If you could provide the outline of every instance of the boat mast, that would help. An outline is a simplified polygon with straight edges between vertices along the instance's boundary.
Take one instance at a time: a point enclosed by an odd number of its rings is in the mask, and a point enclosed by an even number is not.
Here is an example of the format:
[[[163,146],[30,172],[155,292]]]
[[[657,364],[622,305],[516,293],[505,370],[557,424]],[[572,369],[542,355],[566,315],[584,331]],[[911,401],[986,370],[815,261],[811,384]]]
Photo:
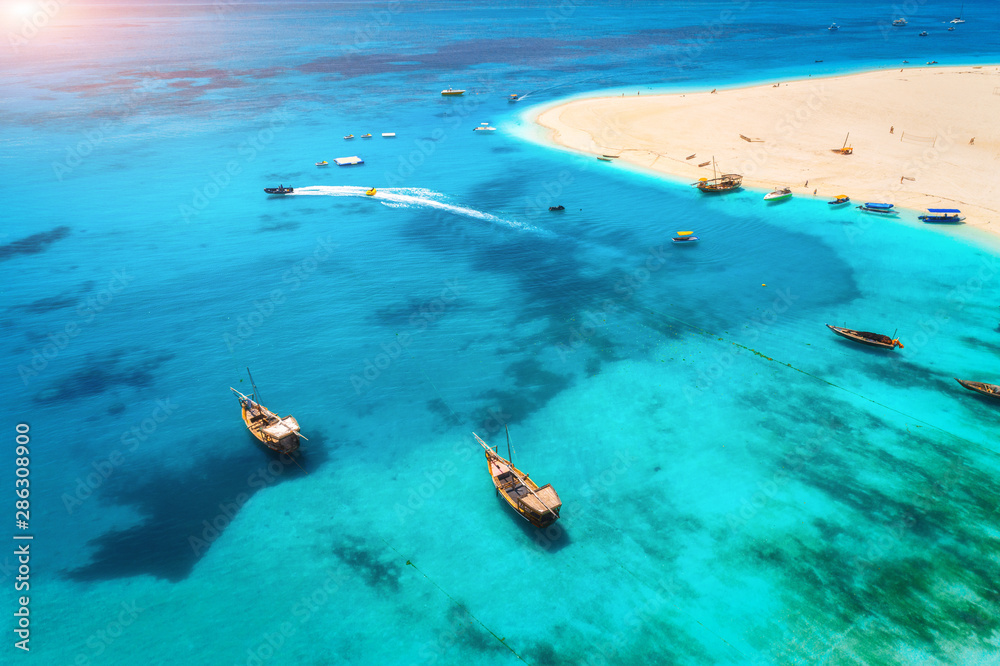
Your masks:
[[[506,423],[505,425],[505,429],[507,441],[508,451],[508,459],[512,464],[512,454],[508,428]]]
[[[845,140],[841,150],[842,153],[846,146],[849,136],[849,131],[845,137]]]
[[[255,403],[261,404],[260,396],[258,395],[258,391],[248,367],[247,368],[248,376],[250,380],[253,391],[252,395]]]

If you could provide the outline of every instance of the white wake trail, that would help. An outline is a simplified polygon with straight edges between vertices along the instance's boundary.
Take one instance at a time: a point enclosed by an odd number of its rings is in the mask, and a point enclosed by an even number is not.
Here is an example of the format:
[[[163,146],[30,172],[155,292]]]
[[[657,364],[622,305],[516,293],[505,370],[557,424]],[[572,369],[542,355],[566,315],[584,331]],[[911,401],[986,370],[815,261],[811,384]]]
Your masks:
[[[412,207],[433,208],[468,217],[537,233],[548,235],[549,233],[534,226],[467,207],[448,203],[445,194],[421,188],[377,188],[377,194],[371,197],[366,194],[369,188],[358,186],[308,186],[295,189],[293,195],[351,197],[360,197],[377,201],[389,207]]]

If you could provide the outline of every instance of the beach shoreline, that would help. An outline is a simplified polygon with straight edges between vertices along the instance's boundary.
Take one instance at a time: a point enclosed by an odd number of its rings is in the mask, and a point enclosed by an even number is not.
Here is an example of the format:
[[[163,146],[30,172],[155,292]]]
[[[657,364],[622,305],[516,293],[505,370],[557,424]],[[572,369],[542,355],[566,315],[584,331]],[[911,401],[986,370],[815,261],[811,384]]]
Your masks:
[[[743,175],[743,187],[767,191],[788,186],[796,197],[828,200],[844,193],[856,204],[870,201],[894,203],[897,207],[922,212],[929,208],[961,208],[967,223],[1000,234],[1000,189],[991,175],[1000,172],[1000,133],[994,120],[1000,115],[1000,67],[994,65],[880,70],[846,75],[798,79],[744,87],[697,92],[574,99],[534,112],[534,122],[546,130],[551,142],[575,151],[599,156],[616,155],[618,160],[686,182],[713,177],[713,169]],[[837,151],[845,146],[853,149],[849,155]]]

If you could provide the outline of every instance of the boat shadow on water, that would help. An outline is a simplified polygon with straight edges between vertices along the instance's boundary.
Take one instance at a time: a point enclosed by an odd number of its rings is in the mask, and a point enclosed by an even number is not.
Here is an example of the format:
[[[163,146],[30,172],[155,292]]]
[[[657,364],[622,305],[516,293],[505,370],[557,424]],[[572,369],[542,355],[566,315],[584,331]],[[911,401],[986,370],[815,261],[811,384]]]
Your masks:
[[[188,577],[198,562],[223,535],[255,493],[288,481],[300,479],[320,468],[328,460],[333,449],[318,432],[314,434],[308,445],[289,455],[267,449],[248,433],[236,435],[226,454],[198,457],[189,468],[164,471],[121,467],[99,487],[100,500],[104,506],[128,507],[143,517],[140,523],[124,528],[112,527],[87,542],[90,547],[84,561],[61,572],[65,578],[78,581],[110,580],[145,575],[176,583]],[[289,516],[287,511],[284,516],[270,516],[279,522]]]

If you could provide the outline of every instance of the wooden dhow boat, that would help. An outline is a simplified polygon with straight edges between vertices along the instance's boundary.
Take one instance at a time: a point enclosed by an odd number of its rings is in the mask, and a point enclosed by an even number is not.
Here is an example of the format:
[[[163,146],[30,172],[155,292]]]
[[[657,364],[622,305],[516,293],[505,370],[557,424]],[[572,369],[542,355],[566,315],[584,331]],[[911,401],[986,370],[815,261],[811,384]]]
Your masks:
[[[827,327],[837,334],[850,340],[871,346],[892,349],[896,347],[904,348],[904,344],[900,343],[898,338],[891,338],[886,335],[864,331],[858,331],[846,328],[834,326],[827,324]]]
[[[977,392],[991,397],[1000,399],[1000,385],[974,381],[955,378],[956,381],[965,388],[971,391]]]
[[[561,501],[554,488],[550,484],[540,487],[524,472],[515,467],[510,460],[504,458],[474,433],[475,440],[484,448],[489,471],[497,492],[513,509],[534,526],[544,528],[554,523],[559,517]]]
[[[707,193],[722,193],[737,190],[741,187],[743,175],[739,174],[718,174],[716,163],[713,156],[712,162],[713,168],[713,179],[702,178],[697,182],[692,184],[702,192]]]
[[[280,417],[260,404],[257,397],[258,393],[251,376],[250,380],[254,390],[252,396],[247,396],[231,387],[230,388],[237,396],[242,408],[242,417],[251,434],[271,449],[280,453],[291,453],[299,448],[299,438],[308,439],[300,433],[300,426],[293,416]]]

